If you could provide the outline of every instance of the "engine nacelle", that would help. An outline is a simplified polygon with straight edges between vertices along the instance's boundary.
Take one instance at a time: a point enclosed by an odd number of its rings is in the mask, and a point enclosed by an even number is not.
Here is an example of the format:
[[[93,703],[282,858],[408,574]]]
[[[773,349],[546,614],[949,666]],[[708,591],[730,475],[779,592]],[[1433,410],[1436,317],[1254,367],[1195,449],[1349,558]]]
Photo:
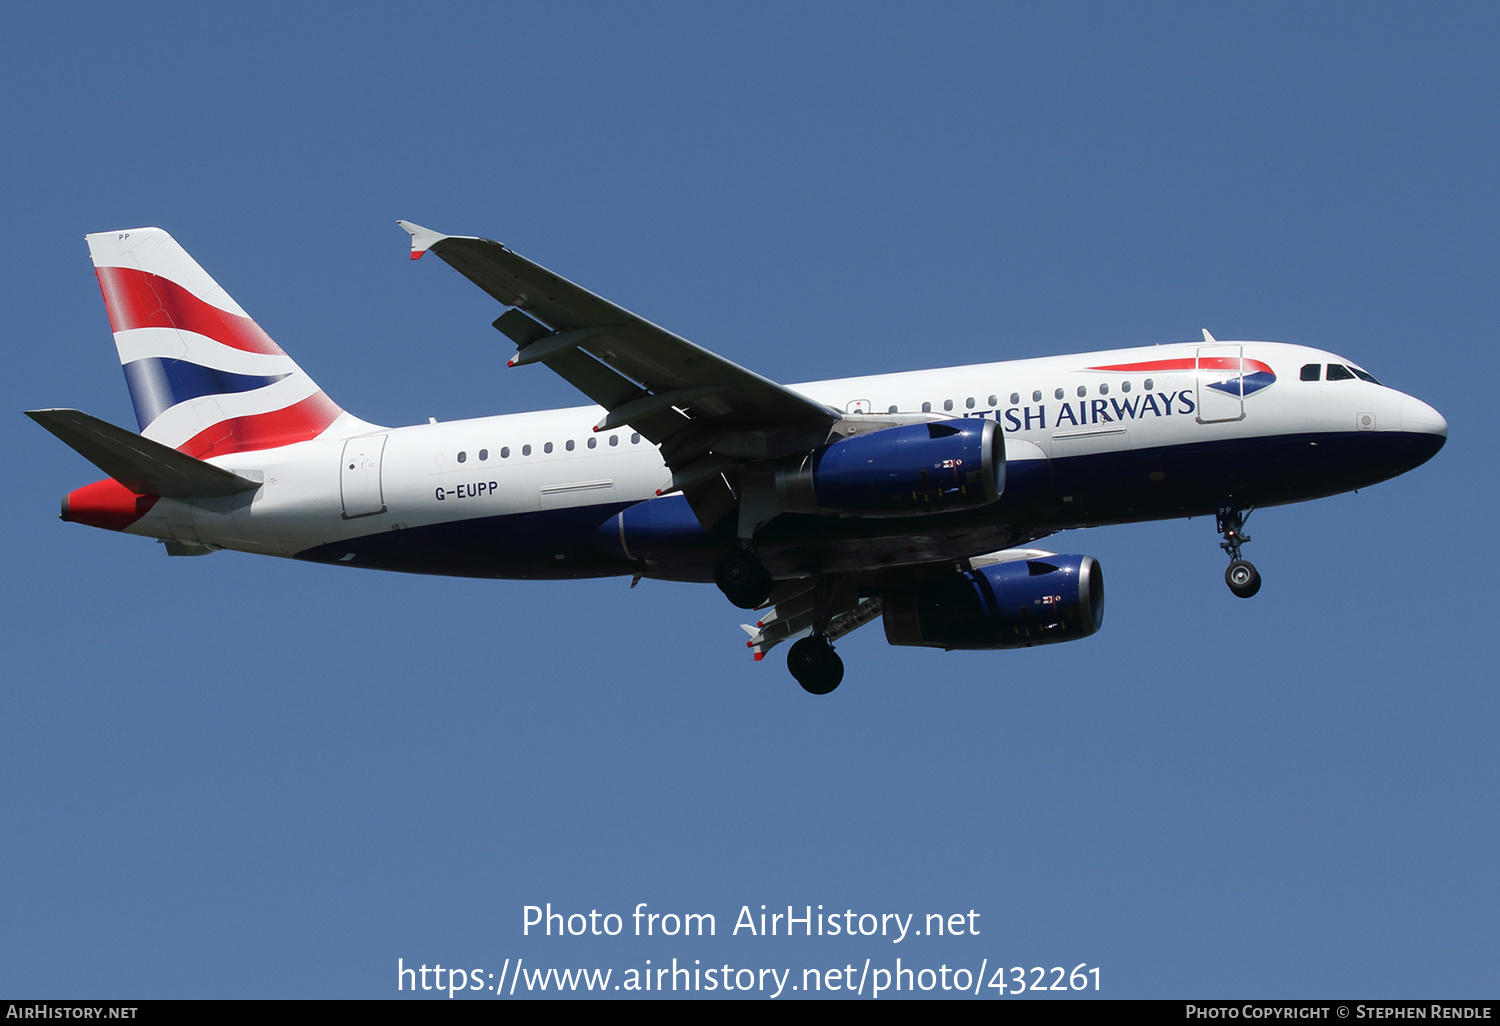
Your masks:
[[[992,564],[882,596],[886,638],[891,645],[973,650],[1017,648],[1073,640],[1094,634],[1102,625],[1104,593],[1101,568],[1095,558],[1084,555],[1057,555]]]
[[[887,428],[845,439],[780,464],[775,477],[778,504],[784,512],[813,513],[841,513],[868,516],[910,516],[985,505],[997,501],[1005,487],[1004,436],[994,421],[974,417]]]

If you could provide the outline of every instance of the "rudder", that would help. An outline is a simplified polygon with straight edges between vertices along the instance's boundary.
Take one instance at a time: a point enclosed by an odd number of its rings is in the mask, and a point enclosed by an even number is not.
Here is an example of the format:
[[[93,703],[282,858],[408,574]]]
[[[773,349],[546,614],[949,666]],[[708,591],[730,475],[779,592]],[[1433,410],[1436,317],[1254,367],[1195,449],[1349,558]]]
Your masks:
[[[344,412],[166,232],[156,227],[88,235],[87,241],[142,435],[200,459],[232,453],[271,448],[311,439],[328,431]]]

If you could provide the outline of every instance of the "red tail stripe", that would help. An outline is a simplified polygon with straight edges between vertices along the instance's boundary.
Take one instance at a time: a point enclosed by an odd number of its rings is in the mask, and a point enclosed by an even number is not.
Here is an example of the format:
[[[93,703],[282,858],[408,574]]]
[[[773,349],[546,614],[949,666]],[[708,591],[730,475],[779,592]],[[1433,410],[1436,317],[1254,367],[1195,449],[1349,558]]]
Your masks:
[[[262,354],[285,355],[274,341],[251,319],[224,311],[202,300],[171,280],[134,268],[106,266],[95,268],[113,332],[146,327],[169,327],[195,332],[238,350]]]
[[[326,394],[320,392],[286,408],[261,414],[228,419],[205,429],[176,448],[199,459],[241,452],[272,448],[316,438],[343,412]]]
[[[1153,371],[1192,370],[1198,368],[1214,370],[1242,370],[1242,360],[1237,357],[1205,357],[1200,359],[1188,358],[1152,361],[1139,363],[1094,367],[1090,370],[1140,373]],[[1248,373],[1272,371],[1268,365],[1260,361],[1246,358],[1243,362],[1243,370]]]

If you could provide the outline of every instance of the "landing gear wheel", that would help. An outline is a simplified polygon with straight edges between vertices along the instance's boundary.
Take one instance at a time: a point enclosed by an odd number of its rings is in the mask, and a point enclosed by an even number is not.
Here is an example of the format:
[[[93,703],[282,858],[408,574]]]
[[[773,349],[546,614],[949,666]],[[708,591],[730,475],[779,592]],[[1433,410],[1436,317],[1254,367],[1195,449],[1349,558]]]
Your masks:
[[[797,641],[792,647],[788,656],[788,666],[792,675],[807,692],[817,695],[828,694],[838,687],[844,675],[844,664],[825,637],[811,636]]]
[[[1228,554],[1231,561],[1225,573],[1225,580],[1233,594],[1241,598],[1249,598],[1257,594],[1261,586],[1261,578],[1253,564],[1241,558],[1241,547],[1252,539],[1243,532],[1243,526],[1251,511],[1241,512],[1233,506],[1225,505],[1216,510],[1216,526],[1223,538],[1219,546]]]
[[[1231,591],[1238,597],[1249,598],[1259,592],[1261,585],[1261,577],[1252,563],[1244,560],[1234,560],[1226,570],[1225,579]]]
[[[752,609],[765,603],[769,597],[773,583],[770,575],[752,552],[743,549],[730,552],[719,563],[715,573],[715,582],[732,604],[743,609]]]

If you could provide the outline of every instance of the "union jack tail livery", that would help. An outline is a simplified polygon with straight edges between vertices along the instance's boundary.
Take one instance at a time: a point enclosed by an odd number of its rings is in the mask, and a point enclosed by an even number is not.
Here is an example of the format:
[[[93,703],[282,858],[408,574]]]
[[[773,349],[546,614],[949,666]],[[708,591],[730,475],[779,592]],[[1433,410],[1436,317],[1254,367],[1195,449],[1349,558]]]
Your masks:
[[[317,385],[166,232],[156,227],[88,235],[87,240],[142,436],[200,459],[281,446],[322,436],[345,413]]]

